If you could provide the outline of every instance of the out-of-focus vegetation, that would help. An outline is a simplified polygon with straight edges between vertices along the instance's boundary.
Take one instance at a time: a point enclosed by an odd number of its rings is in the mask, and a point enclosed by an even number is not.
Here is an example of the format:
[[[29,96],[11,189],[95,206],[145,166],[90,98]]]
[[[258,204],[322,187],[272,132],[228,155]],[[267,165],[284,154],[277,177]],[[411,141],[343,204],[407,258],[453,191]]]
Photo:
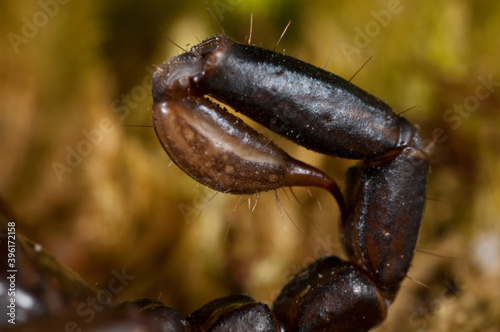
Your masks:
[[[114,300],[151,297],[178,308],[186,314],[214,298],[234,293],[246,293],[269,304],[290,276],[319,255],[340,253],[337,226],[338,212],[331,197],[318,190],[312,190],[322,207],[302,189],[295,189],[300,205],[287,190],[277,194],[294,223],[278,208],[274,192],[259,195],[255,211],[249,211],[245,196],[232,216],[238,197],[217,195],[195,183],[170,163],[150,127],[131,127],[123,125],[150,125],[151,92],[151,71],[168,58],[181,52],[168,38],[182,46],[193,45],[215,33],[203,1],[71,1],[44,0],[28,2],[3,1],[0,5],[0,158],[0,193],[18,218],[17,230],[40,244],[96,287],[105,288],[114,268],[136,277]],[[253,12],[252,44],[272,49],[289,19],[293,22],[276,50],[322,67],[335,47],[327,68],[346,79],[352,76],[370,56],[374,56],[352,81],[390,104],[398,113],[415,106],[404,115],[419,127],[426,142],[435,139],[426,210],[417,251],[410,274],[380,331],[497,331],[500,327],[500,153],[500,69],[499,60],[500,2],[491,0],[470,1],[245,1],[213,0],[207,3],[227,34],[242,43],[248,39],[250,16]],[[350,162],[315,154],[273,137],[293,155],[326,170],[342,184],[343,175]]]

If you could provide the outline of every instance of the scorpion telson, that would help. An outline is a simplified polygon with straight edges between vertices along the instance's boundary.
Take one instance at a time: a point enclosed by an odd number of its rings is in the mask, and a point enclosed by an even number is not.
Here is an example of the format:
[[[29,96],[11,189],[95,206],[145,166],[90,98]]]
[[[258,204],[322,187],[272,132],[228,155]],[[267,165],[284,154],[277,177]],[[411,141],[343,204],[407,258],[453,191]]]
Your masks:
[[[172,58],[158,68],[153,77],[153,124],[159,140],[171,159],[185,172],[200,183],[222,192],[248,194],[286,186],[317,186],[329,190],[335,197],[341,209],[341,237],[349,262],[331,256],[322,258],[300,272],[286,285],[268,313],[270,322],[278,321],[279,329],[286,331],[366,331],[383,321],[408,271],[414,252],[424,205],[429,162],[417,130],[404,118],[395,114],[387,104],[340,77],[291,57],[250,45],[240,44],[223,35],[205,40],[187,52]],[[273,131],[309,149],[328,155],[363,160],[348,171],[345,194],[341,193],[334,181],[322,172],[291,157],[237,118],[205,97],[209,96],[244,114]],[[239,304],[227,300],[208,305],[202,310],[204,318],[189,319],[195,332],[197,324],[210,328],[219,312],[230,313],[231,307],[240,308]],[[277,330],[271,322],[267,331]]]

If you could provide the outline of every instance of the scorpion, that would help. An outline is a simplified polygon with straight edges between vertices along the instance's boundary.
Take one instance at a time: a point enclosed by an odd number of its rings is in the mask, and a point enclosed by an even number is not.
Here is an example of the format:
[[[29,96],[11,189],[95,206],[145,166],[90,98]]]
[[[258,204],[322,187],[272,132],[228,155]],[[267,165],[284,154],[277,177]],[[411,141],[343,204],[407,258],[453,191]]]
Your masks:
[[[28,301],[18,302],[19,322],[11,331],[122,331],[181,331],[185,332],[268,331],[367,331],[383,322],[411,265],[423,211],[430,160],[417,129],[385,103],[351,83],[331,73],[286,55],[247,44],[239,44],[223,34],[206,40],[161,65],[153,75],[153,127],[161,144],[174,163],[195,180],[220,192],[236,194],[252,194],[284,187],[301,186],[323,188],[332,194],[340,208],[340,234],[347,261],[334,256],[323,256],[300,271],[284,286],[271,308],[245,295],[233,295],[213,300],[187,316],[155,299],[140,299],[124,302],[112,307],[105,297],[39,247],[20,236],[15,238],[20,266],[16,286]],[[229,106],[273,131],[306,148],[326,155],[361,160],[347,171],[344,193],[328,175],[314,167],[291,157],[267,138],[207,97]],[[6,216],[0,205],[0,244],[10,231],[12,217]],[[4,308],[11,304],[5,294],[7,278],[2,278],[0,286],[0,303]],[[81,308],[83,302],[96,310],[87,318]],[[7,245],[0,246],[3,257],[7,257]]]
[[[290,186],[316,186],[330,191],[339,205],[341,239],[348,261],[332,256],[322,257],[295,275],[283,289],[274,302],[272,309],[256,305],[245,311],[240,309],[254,300],[244,297],[232,297],[216,300],[188,317],[194,331],[217,330],[264,331],[366,331],[383,321],[411,265],[424,206],[429,160],[417,129],[383,102],[343,78],[289,56],[248,44],[239,44],[223,34],[208,39],[164,63],[153,75],[153,125],[158,138],[167,154],[178,167],[201,184],[224,193],[249,194]],[[330,177],[318,169],[292,158],[277,146],[206,96],[210,97],[249,117],[270,130],[308,149],[331,156],[362,160],[358,165],[349,169],[346,175],[346,188],[344,194]],[[252,318],[238,320],[245,315]]]

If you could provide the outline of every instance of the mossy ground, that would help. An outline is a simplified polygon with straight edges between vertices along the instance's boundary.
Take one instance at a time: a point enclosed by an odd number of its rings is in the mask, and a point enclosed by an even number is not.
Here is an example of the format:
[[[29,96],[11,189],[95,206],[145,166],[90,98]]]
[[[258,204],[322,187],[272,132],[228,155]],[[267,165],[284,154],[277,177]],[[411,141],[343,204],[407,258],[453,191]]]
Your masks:
[[[203,1],[182,2],[166,1],[49,2],[2,2],[0,54],[0,195],[8,202],[18,219],[17,231],[42,244],[46,249],[97,287],[105,288],[114,268],[137,276],[114,301],[151,296],[188,313],[212,299],[234,293],[246,293],[261,301],[271,302],[288,278],[319,255],[340,253],[336,223],[338,212],[331,197],[317,189],[313,191],[322,207],[302,189],[294,189],[302,204],[298,204],[288,190],[277,194],[294,223],[277,206],[274,192],[261,194],[254,212],[248,210],[245,196],[232,216],[238,197],[217,195],[195,183],[169,162],[150,127],[129,127],[123,125],[150,125],[150,79],[153,68],[180,51],[166,36],[182,46],[193,45],[214,34]],[[369,57],[374,56],[352,81],[389,104],[399,113],[411,108],[404,116],[418,126],[426,143],[435,138],[425,214],[413,267],[380,331],[498,331],[500,327],[499,309],[500,243],[500,74],[499,55],[500,5],[493,0],[452,2],[390,1],[313,1],[217,1],[207,3],[228,35],[244,43],[248,38],[250,12],[254,12],[252,43],[272,50],[286,23],[293,22],[276,50],[322,67],[335,47],[327,69],[349,79]],[[294,156],[322,168],[343,184],[343,173],[352,162],[321,156],[272,137]],[[232,223],[225,241],[226,227]]]

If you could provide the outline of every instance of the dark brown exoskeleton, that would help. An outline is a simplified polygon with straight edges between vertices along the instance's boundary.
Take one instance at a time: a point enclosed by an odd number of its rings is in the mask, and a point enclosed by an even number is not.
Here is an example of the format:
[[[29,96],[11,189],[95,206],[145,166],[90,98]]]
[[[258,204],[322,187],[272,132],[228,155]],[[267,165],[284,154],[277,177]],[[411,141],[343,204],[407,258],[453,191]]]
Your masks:
[[[429,163],[417,130],[404,118],[395,114],[388,105],[340,77],[288,56],[253,46],[236,43],[226,36],[216,36],[194,47],[188,52],[172,58],[158,68],[153,78],[153,124],[160,142],[173,161],[184,171],[199,182],[222,192],[248,194],[286,186],[317,186],[330,190],[340,206],[342,241],[350,262],[331,256],[322,258],[297,274],[284,288],[273,304],[271,323],[275,318],[283,331],[366,331],[383,321],[409,269],[415,248],[424,204]],[[360,164],[348,171],[345,199],[332,179],[318,170],[292,158],[237,118],[206,98],[207,95],[248,116],[273,131],[309,149],[328,155],[363,160]],[[261,330],[275,331],[277,327],[272,324]],[[195,319],[191,326],[194,332],[200,319]],[[217,310],[227,312],[227,300],[225,309],[211,309],[216,317]],[[207,330],[213,317],[204,326],[201,330]],[[203,317],[209,317],[205,309]]]

